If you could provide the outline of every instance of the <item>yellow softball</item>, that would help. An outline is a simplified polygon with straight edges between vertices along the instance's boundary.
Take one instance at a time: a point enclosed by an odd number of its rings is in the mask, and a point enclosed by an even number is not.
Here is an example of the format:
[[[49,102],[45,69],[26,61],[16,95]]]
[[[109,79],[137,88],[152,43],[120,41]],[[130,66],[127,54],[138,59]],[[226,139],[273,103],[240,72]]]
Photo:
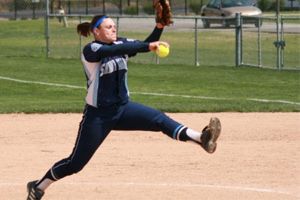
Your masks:
[[[158,56],[164,58],[162,57],[167,57],[169,53],[169,47],[163,46],[165,45],[160,44],[159,47],[159,51],[157,48],[156,52]]]

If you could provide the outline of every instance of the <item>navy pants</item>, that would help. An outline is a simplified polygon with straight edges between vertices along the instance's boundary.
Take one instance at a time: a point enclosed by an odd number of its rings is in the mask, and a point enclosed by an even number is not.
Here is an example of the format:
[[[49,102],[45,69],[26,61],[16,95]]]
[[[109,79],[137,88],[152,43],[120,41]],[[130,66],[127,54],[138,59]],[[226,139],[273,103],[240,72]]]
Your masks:
[[[175,139],[176,133],[182,125],[168,117],[164,113],[149,107],[133,102],[129,102],[125,104],[117,106],[111,106],[107,108],[97,108],[87,105],[85,108],[82,120],[80,124],[77,138],[74,149],[69,157],[58,162],[51,168],[51,173],[54,179],[57,180],[69,175],[79,172],[89,161],[110,132],[112,130],[133,130],[156,131],[161,131],[170,137]]]

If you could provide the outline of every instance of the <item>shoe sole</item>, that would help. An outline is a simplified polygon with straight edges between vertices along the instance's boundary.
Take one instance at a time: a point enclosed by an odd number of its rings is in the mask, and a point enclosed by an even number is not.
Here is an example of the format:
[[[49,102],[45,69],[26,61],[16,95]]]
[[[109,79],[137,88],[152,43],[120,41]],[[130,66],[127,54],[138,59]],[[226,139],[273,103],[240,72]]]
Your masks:
[[[216,142],[221,132],[221,125],[220,120],[216,117],[212,117],[210,120],[209,126],[211,135],[211,138],[209,142],[208,143],[209,149],[208,147],[208,152],[210,153],[214,153],[217,147],[217,143]]]

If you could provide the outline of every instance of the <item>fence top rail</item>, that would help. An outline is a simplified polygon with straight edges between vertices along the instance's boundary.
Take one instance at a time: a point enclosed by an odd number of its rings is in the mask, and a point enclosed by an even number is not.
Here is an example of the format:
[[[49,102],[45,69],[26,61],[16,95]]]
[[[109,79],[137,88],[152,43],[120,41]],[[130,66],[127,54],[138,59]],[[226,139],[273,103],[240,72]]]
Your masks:
[[[203,16],[174,16],[171,18],[176,19],[195,19],[193,20],[200,19],[234,19],[235,17],[236,16],[222,17],[215,17],[209,16],[211,17]],[[133,15],[109,15],[109,17],[114,18],[120,18],[118,19],[124,18],[129,19],[127,18],[138,19],[150,19],[155,18],[155,15],[137,15],[139,16]],[[67,14],[63,15],[59,14],[48,14],[49,17],[89,17],[93,17],[96,15],[86,14]],[[259,16],[241,16],[244,18],[256,18],[265,19],[276,20],[277,18],[277,16],[265,16],[265,15],[261,17]],[[285,19],[291,19],[298,20],[300,19],[300,15],[295,17],[291,17],[282,15],[278,16]]]
[[[215,17],[197,16],[173,16],[172,19],[233,19],[236,17]],[[110,18],[124,18],[129,19],[127,18],[146,19],[151,19],[155,18],[155,15],[147,15],[143,16],[141,15],[137,16],[131,15],[109,15]],[[87,14],[83,15],[81,14],[67,14],[63,15],[59,14],[48,14],[48,17],[84,17],[93,17],[96,15]]]
[[[111,15],[107,14],[109,17],[114,18],[153,18],[156,16],[154,15],[137,15],[139,16],[131,15]],[[65,17],[63,16],[70,17],[93,17],[96,15],[92,14],[67,14],[63,15],[59,14],[48,14],[49,17]],[[204,18],[200,16],[199,17],[191,16],[174,16],[171,18],[176,19],[194,19],[198,18],[199,19]]]

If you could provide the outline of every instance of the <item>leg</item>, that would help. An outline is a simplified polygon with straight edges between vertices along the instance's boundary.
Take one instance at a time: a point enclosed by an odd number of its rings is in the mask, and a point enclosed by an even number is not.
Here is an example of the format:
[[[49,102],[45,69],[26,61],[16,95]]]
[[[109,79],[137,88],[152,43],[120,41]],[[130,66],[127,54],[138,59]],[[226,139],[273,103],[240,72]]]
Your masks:
[[[93,108],[87,107],[84,114],[83,118],[80,124],[77,139],[73,150],[70,156],[56,163],[52,167],[41,180],[28,183],[28,190],[36,191],[36,194],[41,193],[40,191],[44,192],[47,187],[53,182],[66,176],[71,175],[80,171],[88,162],[92,157],[95,152],[105,139],[112,128],[113,124],[113,118],[111,117],[102,118]],[[41,199],[36,196],[36,198],[30,198],[30,195],[35,196],[29,193],[28,199]]]
[[[101,118],[97,117],[91,117],[90,115],[86,115],[81,122],[76,142],[73,151],[69,157],[58,162],[51,168],[51,173],[56,181],[57,180],[69,175],[77,173],[82,170],[84,166],[88,163],[98,148],[102,143],[110,131],[112,129],[104,122],[103,122]]]
[[[170,118],[163,113],[152,108],[139,104],[133,102],[129,102],[124,106],[123,110],[122,115],[117,125],[114,129],[117,130],[134,130],[157,131],[161,131],[170,137],[177,140],[184,141],[191,141],[202,146],[207,152],[212,153],[216,150],[216,141],[220,133],[221,129],[220,121],[216,118],[212,118],[209,124],[201,133],[188,128]]]
[[[121,115],[119,120],[113,130],[134,130],[157,131],[161,131],[167,135],[173,138],[174,132],[175,130],[180,131],[178,130],[184,126],[173,120],[160,111],[154,109],[134,102],[128,102],[122,109]]]

